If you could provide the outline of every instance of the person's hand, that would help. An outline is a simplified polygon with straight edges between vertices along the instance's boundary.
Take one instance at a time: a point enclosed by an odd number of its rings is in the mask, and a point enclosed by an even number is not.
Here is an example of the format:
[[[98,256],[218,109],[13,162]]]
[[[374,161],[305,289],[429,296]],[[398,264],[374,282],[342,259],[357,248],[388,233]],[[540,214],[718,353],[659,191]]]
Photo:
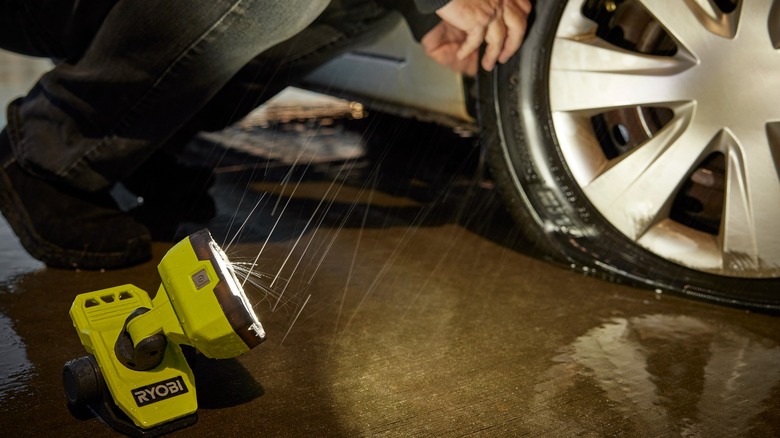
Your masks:
[[[466,33],[446,22],[442,21],[427,33],[423,37],[420,41],[427,55],[438,63],[447,67],[459,73],[474,77],[476,75],[478,66],[478,53],[474,51],[464,58],[458,58],[458,52],[466,39]]]
[[[446,5],[436,11],[437,15],[454,28],[462,31],[465,35],[456,53],[457,59],[464,60],[476,54],[483,41],[488,45],[481,62],[483,68],[488,71],[492,70],[497,62],[506,63],[521,45],[523,40],[526,28],[528,15],[531,10],[530,0],[452,0]]]

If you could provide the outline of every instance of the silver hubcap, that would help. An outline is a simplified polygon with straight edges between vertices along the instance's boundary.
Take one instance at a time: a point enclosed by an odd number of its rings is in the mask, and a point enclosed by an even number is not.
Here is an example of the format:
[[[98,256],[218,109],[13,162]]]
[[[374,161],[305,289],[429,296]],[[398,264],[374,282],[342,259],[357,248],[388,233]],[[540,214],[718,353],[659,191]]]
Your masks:
[[[780,276],[780,0],[741,0],[727,13],[719,9],[709,0],[640,0],[636,2],[663,29],[676,48],[672,53],[658,55],[620,47],[598,35],[598,23],[583,14],[583,0],[569,2],[558,27],[551,57],[549,89],[554,126],[564,156],[576,180],[592,204],[621,233],[657,255],[693,269],[736,277],[764,278]],[[595,133],[593,118],[629,108],[662,108],[670,115],[657,129],[647,128],[644,117],[638,119],[646,134],[640,144],[614,156],[604,152],[604,140]],[[678,218],[677,210],[682,192],[693,180],[719,188],[709,191],[699,202],[716,206],[716,224],[710,232]],[[721,157],[723,170],[720,182],[701,164],[714,155]]]

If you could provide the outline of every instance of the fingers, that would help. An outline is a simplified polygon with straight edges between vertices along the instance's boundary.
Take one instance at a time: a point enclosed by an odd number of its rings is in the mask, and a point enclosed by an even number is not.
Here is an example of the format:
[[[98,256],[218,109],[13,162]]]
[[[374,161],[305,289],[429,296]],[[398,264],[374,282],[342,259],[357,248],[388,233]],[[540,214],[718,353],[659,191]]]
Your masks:
[[[444,21],[465,32],[466,37],[458,51],[458,58],[464,59],[478,50],[485,38],[490,24],[495,20],[496,13],[500,8],[501,0],[452,0],[445,6],[437,10],[437,14]]]
[[[420,39],[420,43],[428,56],[432,56],[432,53],[440,46],[444,43],[445,39],[446,29],[445,30],[446,22],[441,22],[428,32]]]
[[[436,62],[451,69],[456,72],[470,76],[476,75],[478,65],[477,52],[473,52],[467,57],[462,59],[457,57],[457,53],[466,37],[466,33],[452,26],[445,22],[441,22],[422,37],[421,43],[427,55]]]
[[[494,19],[488,25],[486,34],[484,39],[486,43],[486,49],[482,59],[482,67],[489,72],[493,69],[499,57],[503,52],[504,47],[506,43],[507,33],[507,27],[504,22],[502,15],[502,11],[499,9]]]
[[[459,41],[460,45],[455,56],[461,61],[476,55],[481,44],[486,42],[486,49],[481,61],[482,67],[486,70],[491,71],[497,62],[506,63],[519,49],[523,41],[527,25],[527,18],[531,8],[530,0],[453,0],[445,6],[437,10],[437,14],[447,23],[463,32],[466,36]]]
[[[467,33],[466,38],[457,53],[457,57],[460,59],[464,59],[473,53],[476,53],[484,40],[486,35],[486,29],[480,27],[474,29]]]
[[[454,70],[471,77],[475,77],[477,75],[478,67],[478,52],[472,52],[472,54],[466,58],[461,60],[455,67],[450,67]]]
[[[530,12],[530,4],[525,0],[515,1],[517,0],[505,0],[503,14],[503,19],[507,29],[506,37],[503,48],[498,57],[498,61],[503,64],[507,62],[519,49],[523,41],[527,24],[527,17]]]

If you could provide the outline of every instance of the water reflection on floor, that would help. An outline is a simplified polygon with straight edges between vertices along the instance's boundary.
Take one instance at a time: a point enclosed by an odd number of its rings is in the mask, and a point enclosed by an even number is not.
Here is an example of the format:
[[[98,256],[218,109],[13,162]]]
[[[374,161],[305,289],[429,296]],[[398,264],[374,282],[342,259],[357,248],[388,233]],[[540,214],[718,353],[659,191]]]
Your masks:
[[[26,345],[14,330],[12,321],[5,314],[0,313],[0,405],[11,399],[20,391],[25,391],[30,380],[34,375],[34,368],[27,356]]]
[[[536,385],[535,405],[541,409],[551,407],[556,422],[569,431],[579,434],[595,429],[596,424],[587,422],[594,419],[580,414],[595,402],[607,408],[618,421],[597,425],[607,434],[621,434],[651,436],[734,436],[766,432],[772,428],[756,421],[777,407],[768,401],[780,390],[780,346],[773,340],[760,337],[738,327],[685,315],[652,314],[628,318],[615,318],[590,330],[564,349],[556,359],[560,364],[550,369],[548,379]],[[596,393],[594,398],[582,398],[577,388],[585,388]]]
[[[0,284],[11,284],[10,280],[17,276],[35,271],[44,268],[44,264],[31,257],[23,248],[3,217],[0,214]]]

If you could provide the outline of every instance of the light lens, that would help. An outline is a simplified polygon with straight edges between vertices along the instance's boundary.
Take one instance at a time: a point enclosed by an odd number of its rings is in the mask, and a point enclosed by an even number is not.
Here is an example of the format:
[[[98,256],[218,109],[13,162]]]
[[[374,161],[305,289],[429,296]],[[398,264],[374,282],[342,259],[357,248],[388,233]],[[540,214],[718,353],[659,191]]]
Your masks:
[[[265,332],[253,309],[253,307],[249,301],[241,284],[237,277],[233,268],[227,256],[215,241],[211,240],[209,244],[219,268],[232,294],[240,299],[244,307],[246,314],[250,316],[252,323],[249,329],[255,333],[261,339],[265,339]]]

